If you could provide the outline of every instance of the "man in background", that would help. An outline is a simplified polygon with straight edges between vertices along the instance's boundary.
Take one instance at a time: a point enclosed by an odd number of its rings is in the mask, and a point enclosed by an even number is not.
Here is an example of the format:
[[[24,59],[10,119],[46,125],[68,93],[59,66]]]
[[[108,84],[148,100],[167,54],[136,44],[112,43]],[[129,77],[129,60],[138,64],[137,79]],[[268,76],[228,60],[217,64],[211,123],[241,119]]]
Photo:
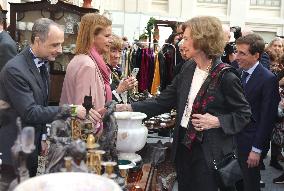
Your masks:
[[[250,124],[237,135],[237,140],[238,158],[243,174],[243,179],[244,191],[260,191],[260,165],[259,167],[262,152],[265,152],[266,146],[266,141],[270,135],[277,116],[278,106],[280,99],[278,84],[278,82],[275,75],[268,70],[262,65],[261,56],[264,50],[265,44],[263,40],[259,35],[252,33],[237,39],[236,43],[237,49],[236,56],[236,60],[242,70],[241,79],[246,98],[250,105],[252,113],[252,119]]]
[[[15,42],[11,37],[4,29],[3,27],[4,23],[4,18],[2,14],[0,12],[0,72],[4,66],[9,60],[15,56],[16,56],[17,52],[17,47]]]
[[[183,45],[184,44],[184,40],[181,40],[178,44],[179,49],[178,51],[180,52],[181,58],[179,64],[178,62],[174,68],[174,72],[173,70],[174,76],[175,76],[180,72],[182,67],[185,62],[189,60],[189,58],[187,58],[186,54],[186,50],[185,52]]]

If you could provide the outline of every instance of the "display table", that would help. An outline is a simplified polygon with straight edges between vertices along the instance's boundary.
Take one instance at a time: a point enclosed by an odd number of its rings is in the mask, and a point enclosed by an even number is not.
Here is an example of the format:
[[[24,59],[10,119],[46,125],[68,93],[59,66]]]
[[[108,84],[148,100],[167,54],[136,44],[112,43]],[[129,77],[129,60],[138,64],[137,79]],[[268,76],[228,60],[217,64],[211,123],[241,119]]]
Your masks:
[[[151,164],[147,163],[149,164],[144,164],[142,168],[142,172],[137,176],[137,181],[133,182],[127,184],[127,188],[128,187],[130,191],[147,191],[145,189],[147,182],[148,177],[150,172]],[[155,175],[154,175],[151,186],[152,190],[155,191],[157,186],[156,182],[154,182],[156,179]],[[142,174],[142,178],[141,176]],[[149,187],[148,188],[149,190]]]
[[[173,186],[176,179],[176,173],[173,164],[170,159],[171,152],[172,138],[170,137],[159,136],[159,132],[155,133],[148,134],[147,143],[143,149],[139,153],[142,157],[144,164],[142,168],[142,173],[143,171],[142,177],[137,176],[137,181],[134,183],[129,183],[129,186],[132,186],[132,190],[144,190],[147,183],[148,187],[145,191],[152,190],[152,191],[159,190],[171,190]],[[165,154],[160,156],[157,164],[158,164],[150,177],[153,177],[151,181],[148,180],[148,185],[147,182],[151,166],[151,162],[153,162],[156,157],[156,152],[153,152],[153,146],[162,145],[166,147]],[[155,143],[160,142],[160,145]]]

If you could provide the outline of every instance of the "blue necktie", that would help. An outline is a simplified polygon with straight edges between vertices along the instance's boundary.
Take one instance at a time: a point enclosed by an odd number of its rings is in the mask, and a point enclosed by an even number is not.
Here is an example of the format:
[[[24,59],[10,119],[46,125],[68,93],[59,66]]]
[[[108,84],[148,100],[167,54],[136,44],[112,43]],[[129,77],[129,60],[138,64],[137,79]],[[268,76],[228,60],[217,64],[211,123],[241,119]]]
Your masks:
[[[243,71],[242,74],[241,79],[243,87],[247,86],[246,85],[246,80],[249,75],[249,73],[245,71]]]
[[[43,64],[39,67],[41,76],[44,86],[45,91],[46,89],[47,96],[48,94],[48,79],[47,68],[45,64]]]

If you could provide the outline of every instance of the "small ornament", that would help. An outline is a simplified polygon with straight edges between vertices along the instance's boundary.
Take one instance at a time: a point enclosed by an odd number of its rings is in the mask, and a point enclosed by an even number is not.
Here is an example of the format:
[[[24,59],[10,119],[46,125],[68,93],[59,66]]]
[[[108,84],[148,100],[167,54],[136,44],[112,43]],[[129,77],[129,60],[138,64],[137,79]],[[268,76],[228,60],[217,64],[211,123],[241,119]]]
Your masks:
[[[75,19],[69,14],[66,18],[64,18],[65,23],[66,21],[65,27],[65,31],[63,31],[67,34],[74,34],[74,26],[78,21]]]

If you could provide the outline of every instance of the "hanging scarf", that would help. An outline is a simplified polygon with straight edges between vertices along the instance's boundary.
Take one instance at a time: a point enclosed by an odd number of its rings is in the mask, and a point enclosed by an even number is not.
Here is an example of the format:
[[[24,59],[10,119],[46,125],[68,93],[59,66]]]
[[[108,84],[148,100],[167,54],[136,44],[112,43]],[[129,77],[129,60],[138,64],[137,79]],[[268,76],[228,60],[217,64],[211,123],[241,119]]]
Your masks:
[[[111,72],[109,68],[104,61],[102,57],[97,51],[95,47],[93,47],[90,51],[90,55],[92,59],[96,61],[97,64],[102,75],[105,86],[105,88],[106,102],[113,100],[112,99],[112,94],[110,84],[110,74]]]
[[[206,113],[208,104],[214,101],[215,99],[215,94],[217,89],[218,89],[221,79],[221,78],[225,71],[232,70],[234,69],[230,66],[230,65],[222,63],[220,63],[211,70],[209,75],[208,76],[205,80],[195,98],[192,108],[191,119],[193,114],[204,114]],[[202,142],[203,138],[203,133],[195,130],[191,122],[189,122],[184,138],[182,142],[190,151],[192,144],[194,141]]]

